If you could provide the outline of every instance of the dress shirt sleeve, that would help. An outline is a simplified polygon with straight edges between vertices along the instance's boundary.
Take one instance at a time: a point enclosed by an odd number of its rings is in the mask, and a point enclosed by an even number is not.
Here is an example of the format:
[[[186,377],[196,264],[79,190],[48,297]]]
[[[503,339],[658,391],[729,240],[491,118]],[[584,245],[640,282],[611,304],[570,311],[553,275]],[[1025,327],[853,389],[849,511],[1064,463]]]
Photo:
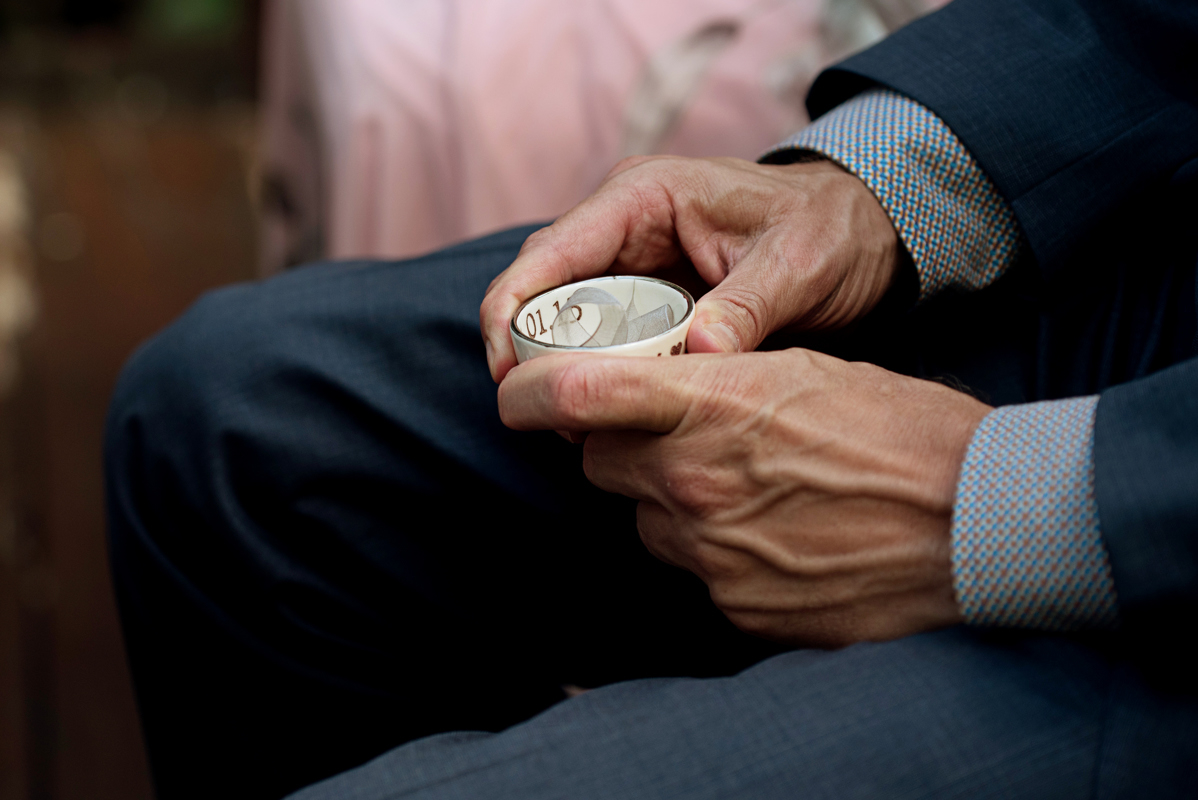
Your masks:
[[[952,557],[955,595],[968,624],[1067,630],[1111,627],[1118,623],[1118,605],[1108,553],[1101,532],[1094,486],[1094,426],[1097,396],[998,408],[989,414],[975,432],[959,479],[952,526]],[[921,300],[951,285],[972,291],[986,287],[1003,274],[1019,254],[1022,238],[1015,216],[976,161],[943,120],[920,103],[888,89],[871,89],[843,103],[763,156],[763,162],[784,163],[811,151],[834,161],[857,176],[870,188],[892,221],[918,272]]]
[[[913,100],[887,89],[872,89],[846,101],[767,153],[761,161],[783,164],[803,152],[815,152],[835,162],[860,178],[872,191],[892,221],[918,272],[921,300],[949,286],[980,290],[998,278],[1016,260],[1021,240],[1016,218],[969,152],[938,115]]]
[[[959,477],[952,521],[952,560],[956,600],[968,624],[1064,630],[1113,627],[1118,621],[1118,604],[1109,556],[1102,537],[1095,488],[1094,429],[1098,396],[999,407],[986,416],[973,436]]]

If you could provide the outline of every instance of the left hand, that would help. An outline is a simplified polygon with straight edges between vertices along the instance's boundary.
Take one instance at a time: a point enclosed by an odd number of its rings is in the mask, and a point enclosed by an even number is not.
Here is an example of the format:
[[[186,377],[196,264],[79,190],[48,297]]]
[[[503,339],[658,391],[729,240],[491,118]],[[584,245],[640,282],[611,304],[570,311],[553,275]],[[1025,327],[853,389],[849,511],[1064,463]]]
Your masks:
[[[638,528],[645,545],[661,559],[690,570],[706,582],[714,602],[738,628],[787,643],[837,646],[863,640],[887,640],[961,621],[953,594],[950,557],[950,522],[956,482],[972,434],[990,407],[945,386],[804,350],[778,352],[690,356],[662,359],[564,355],[535,359],[514,368],[498,388],[502,421],[513,429],[587,430],[583,464],[588,479],[600,488],[638,499]]]
[[[480,321],[491,375],[498,383],[517,362],[508,327],[519,305],[544,290],[605,274],[658,275],[699,288],[703,283],[713,288],[698,298],[686,344],[690,353],[749,352],[778,330],[831,330],[863,317],[880,302],[898,272],[903,252],[896,231],[875,196],[860,179],[829,161],[767,166],[734,159],[693,159],[660,156],[627,158],[615,167],[596,192],[549,226],[530,235],[515,261],[492,282],[480,307]]]

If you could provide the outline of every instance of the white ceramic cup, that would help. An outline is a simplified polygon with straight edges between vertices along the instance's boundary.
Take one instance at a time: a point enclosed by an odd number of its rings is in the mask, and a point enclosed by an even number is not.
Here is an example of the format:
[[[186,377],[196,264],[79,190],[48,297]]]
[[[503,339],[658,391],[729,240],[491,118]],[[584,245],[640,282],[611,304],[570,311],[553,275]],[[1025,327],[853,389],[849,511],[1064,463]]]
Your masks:
[[[694,316],[695,303],[690,294],[679,286],[659,279],[637,276],[606,276],[561,286],[544,292],[525,302],[510,321],[510,333],[518,363],[544,355],[566,352],[622,356],[661,356],[678,355],[685,352],[687,335]],[[644,313],[663,305],[670,305],[675,323],[663,333],[637,341],[602,347],[581,347],[554,344],[551,327],[561,308],[566,306],[568,300],[580,287],[594,287],[613,295],[625,309],[634,295],[637,307]],[[576,320],[588,334],[594,332],[600,321],[599,307],[592,304],[576,305],[579,315]]]

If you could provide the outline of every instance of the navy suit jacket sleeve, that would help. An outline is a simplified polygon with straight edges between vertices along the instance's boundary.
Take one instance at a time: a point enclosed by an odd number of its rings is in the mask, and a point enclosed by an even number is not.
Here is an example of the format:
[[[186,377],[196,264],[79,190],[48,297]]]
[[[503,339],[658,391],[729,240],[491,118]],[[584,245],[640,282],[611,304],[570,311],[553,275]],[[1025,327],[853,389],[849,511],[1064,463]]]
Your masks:
[[[880,44],[821,74],[807,98],[813,119],[869,85],[882,84],[909,96],[936,112],[965,144],[1011,206],[1042,269],[1051,270],[1124,199],[1154,182],[1165,180],[1194,157],[1198,135],[1198,3],[1182,0],[1169,3],[1138,0],[1120,3],[1077,0],[959,0],[901,30]],[[1163,44],[1165,31],[1170,31],[1171,53]]]
[[[1194,274],[1198,255],[1198,4],[1189,0],[956,0],[942,10],[912,24],[876,46],[821,74],[807,100],[813,119],[869,85],[886,85],[924,104],[948,123],[1014,210],[1042,281],[1086,279],[1075,263],[1083,252],[1090,260],[1104,238],[1135,237],[1136,231],[1120,230],[1120,221],[1142,218],[1144,203],[1161,202],[1160,214],[1178,219],[1164,238],[1155,232],[1132,244],[1146,263],[1170,261],[1177,265],[1171,304],[1158,317],[1176,316],[1180,307],[1192,322],[1196,302]],[[1102,384],[1095,434],[1096,490],[1100,516],[1122,610],[1129,626],[1149,620],[1193,628],[1198,605],[1198,358],[1198,343],[1188,331],[1165,363],[1158,360],[1122,385]],[[1150,340],[1153,326],[1175,324],[1158,318],[1136,335]]]

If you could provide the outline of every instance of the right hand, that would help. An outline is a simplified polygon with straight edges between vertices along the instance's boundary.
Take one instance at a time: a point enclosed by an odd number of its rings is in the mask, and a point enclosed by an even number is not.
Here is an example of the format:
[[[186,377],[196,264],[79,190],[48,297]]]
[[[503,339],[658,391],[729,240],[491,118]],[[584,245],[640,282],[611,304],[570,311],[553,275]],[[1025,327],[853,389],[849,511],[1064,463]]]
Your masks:
[[[827,160],[774,167],[730,158],[637,157],[620,162],[594,194],[552,224],[529,237],[516,260],[491,283],[479,313],[491,376],[498,382],[517,364],[507,325],[521,303],[547,289],[609,273],[647,275],[688,264],[713,289],[699,300],[687,343],[688,352],[746,352],[755,349],[767,335],[783,329],[827,329],[843,326],[867,313],[882,298],[896,274],[902,249],[892,224],[872,193],[859,179]]]
[[[801,645],[840,646],[863,640],[886,640],[960,622],[951,569],[951,520],[959,471],[976,428],[991,409],[970,396],[939,384],[793,347],[780,352],[689,356],[685,358],[628,358],[553,354],[515,367],[497,390],[502,422],[517,430],[587,430],[582,459],[586,477],[597,487],[639,500],[636,523],[646,547],[661,559],[689,570],[708,583],[713,601],[739,628],[770,639]]]

